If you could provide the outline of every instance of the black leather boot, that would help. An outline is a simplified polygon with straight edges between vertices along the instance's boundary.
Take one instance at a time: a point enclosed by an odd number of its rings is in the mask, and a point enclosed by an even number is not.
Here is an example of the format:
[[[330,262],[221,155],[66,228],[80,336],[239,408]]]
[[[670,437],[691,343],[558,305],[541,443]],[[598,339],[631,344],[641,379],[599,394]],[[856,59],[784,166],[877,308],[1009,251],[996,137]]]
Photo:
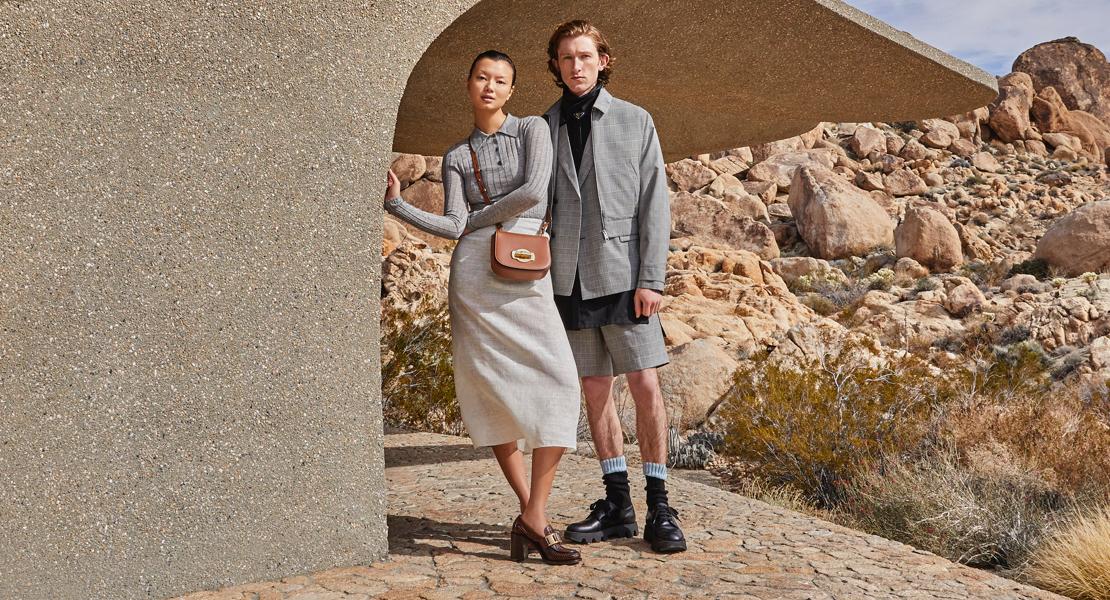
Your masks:
[[[590,543],[615,538],[636,537],[638,530],[634,508],[630,505],[622,509],[606,499],[602,499],[591,504],[589,516],[584,520],[568,525],[564,536],[567,540],[579,543]]]
[[[686,551],[687,547],[683,532],[678,525],[678,513],[666,503],[659,503],[649,509],[644,532],[644,540],[650,543],[653,551],[660,553],[672,553]]]

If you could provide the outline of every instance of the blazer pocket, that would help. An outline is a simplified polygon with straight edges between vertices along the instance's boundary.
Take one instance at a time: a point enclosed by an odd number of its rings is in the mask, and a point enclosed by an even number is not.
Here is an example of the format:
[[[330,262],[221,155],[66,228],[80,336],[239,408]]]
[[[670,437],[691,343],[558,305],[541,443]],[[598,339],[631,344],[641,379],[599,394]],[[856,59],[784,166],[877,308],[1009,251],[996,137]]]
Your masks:
[[[633,217],[628,218],[620,218],[607,221],[604,226],[607,239],[615,239],[621,242],[628,242],[634,239],[638,239],[638,225],[637,220]]]

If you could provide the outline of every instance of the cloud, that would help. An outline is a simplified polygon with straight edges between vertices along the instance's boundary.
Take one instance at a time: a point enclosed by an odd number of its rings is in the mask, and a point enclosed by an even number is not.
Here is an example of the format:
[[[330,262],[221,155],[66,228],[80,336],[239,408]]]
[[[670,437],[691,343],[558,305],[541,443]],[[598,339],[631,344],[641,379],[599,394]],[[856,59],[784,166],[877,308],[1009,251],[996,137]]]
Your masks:
[[[1110,48],[1110,0],[844,0],[849,4],[884,21],[897,29],[903,30],[924,42],[997,75],[1007,74],[1014,60],[1020,53],[1038,43],[1072,35],[1107,52]]]

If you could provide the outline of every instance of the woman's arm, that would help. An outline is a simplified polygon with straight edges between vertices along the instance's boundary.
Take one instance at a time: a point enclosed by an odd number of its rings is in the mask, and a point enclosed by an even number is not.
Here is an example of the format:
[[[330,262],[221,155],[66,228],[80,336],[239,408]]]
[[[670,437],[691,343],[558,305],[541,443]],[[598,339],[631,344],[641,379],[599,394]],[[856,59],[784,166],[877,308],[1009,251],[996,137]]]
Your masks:
[[[523,145],[525,180],[521,186],[496,201],[470,213],[467,229],[474,230],[499,223],[515,217],[547,200],[552,164],[552,148],[550,130],[541,119],[528,119],[522,128],[524,141]]]
[[[467,221],[467,203],[464,192],[462,175],[457,166],[445,157],[442,164],[442,177],[444,189],[444,215],[437,215],[418,208],[407,202],[400,195],[385,201],[385,209],[391,214],[427,233],[451,239],[460,239]]]

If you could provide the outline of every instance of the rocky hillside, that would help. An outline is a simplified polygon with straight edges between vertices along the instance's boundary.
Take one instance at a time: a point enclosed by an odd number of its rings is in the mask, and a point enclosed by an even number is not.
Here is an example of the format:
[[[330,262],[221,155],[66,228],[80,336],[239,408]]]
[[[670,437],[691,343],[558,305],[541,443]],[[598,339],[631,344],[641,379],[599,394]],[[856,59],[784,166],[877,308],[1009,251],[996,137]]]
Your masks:
[[[900,123],[821,123],[798,137],[689,158],[667,165],[674,223],[662,315],[673,362],[661,372],[675,423],[682,431],[694,428],[711,414],[739,362],[764,349],[780,360],[823,352],[827,345],[853,336],[877,341],[888,352],[916,351],[940,368],[957,360],[975,340],[1032,345],[1043,351],[1059,379],[1110,380],[1110,65],[1099,50],[1068,37],[1031,48],[1015,60],[1015,71],[999,79],[1000,94],[990,105],[962,115]],[[409,230],[387,217],[383,259],[383,303],[411,307],[425,297],[444,302],[450,243]],[[402,155],[394,162],[408,200],[433,212],[443,209],[438,158]]]

